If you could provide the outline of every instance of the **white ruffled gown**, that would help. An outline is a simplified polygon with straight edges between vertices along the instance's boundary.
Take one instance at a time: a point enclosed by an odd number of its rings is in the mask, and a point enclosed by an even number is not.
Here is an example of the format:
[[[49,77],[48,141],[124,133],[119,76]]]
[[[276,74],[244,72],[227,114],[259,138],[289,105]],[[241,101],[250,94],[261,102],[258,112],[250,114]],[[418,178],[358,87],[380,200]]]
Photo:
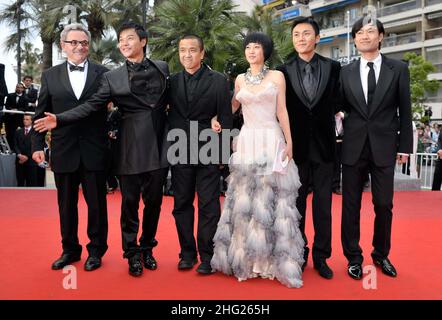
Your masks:
[[[273,82],[263,82],[258,86],[242,88],[237,94],[236,99],[241,102],[244,119],[244,123],[236,142],[236,150],[231,157],[229,167],[228,187],[222,213],[214,239],[214,253],[211,263],[212,269],[237,277],[239,281],[257,277],[277,279],[286,286],[298,288],[302,286],[302,271],[304,243],[299,227],[300,215],[296,207],[296,200],[300,183],[298,170],[293,160],[289,161],[285,175],[273,170],[279,142],[285,142],[283,133],[276,117],[276,105],[278,90]]]

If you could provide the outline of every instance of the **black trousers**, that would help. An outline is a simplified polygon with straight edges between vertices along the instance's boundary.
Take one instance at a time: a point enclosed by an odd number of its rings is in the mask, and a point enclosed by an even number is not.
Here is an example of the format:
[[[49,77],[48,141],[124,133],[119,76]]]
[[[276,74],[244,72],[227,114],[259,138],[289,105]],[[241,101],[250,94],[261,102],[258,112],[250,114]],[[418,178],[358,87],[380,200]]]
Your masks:
[[[63,253],[77,254],[81,254],[82,249],[78,239],[78,200],[79,186],[81,182],[84,197],[88,207],[88,214],[87,233],[90,240],[86,247],[90,255],[100,257],[104,255],[107,250],[108,221],[107,216],[106,189],[106,176],[105,171],[88,171],[82,165],[77,171],[69,173],[54,173],[55,181],[57,189],[61,231],[62,239]]]
[[[368,140],[364,147],[359,160],[353,166],[343,165],[343,190],[341,238],[344,254],[350,263],[363,263],[362,249],[359,245],[360,235],[360,216],[362,195],[365,182],[368,172],[371,176],[372,201],[374,205],[375,216],[374,227],[374,232],[372,244],[374,248],[372,253],[372,257],[378,259],[383,259],[388,257],[391,245],[392,210],[393,206],[394,182],[394,166],[380,167],[376,166],[373,160]]]
[[[39,186],[38,183],[38,167],[35,163],[31,163],[33,159],[28,159],[28,161],[23,164],[16,163],[16,169],[17,185],[20,187],[35,187]]]
[[[332,184],[332,188],[333,190],[342,188],[341,187],[341,183],[342,163],[342,142],[337,142],[336,145],[335,161],[334,166],[334,174]]]
[[[213,255],[213,239],[221,213],[220,204],[220,171],[218,165],[177,165],[172,167],[172,186],[174,193],[174,207],[173,214],[175,219],[181,250],[180,257],[184,259],[189,260],[197,257],[197,250],[199,253],[201,261],[210,261]],[[194,208],[193,204],[195,196],[195,189],[198,196],[198,216],[197,239],[198,250],[195,242],[194,231]]]
[[[435,191],[439,191],[441,190],[442,178],[442,159],[438,159],[436,162],[435,170],[433,178],[432,190]]]
[[[161,207],[162,202],[164,181],[167,175],[168,169],[167,168],[131,175],[123,175],[119,176],[120,188],[122,196],[121,215],[122,245],[124,253],[123,258],[130,258],[135,255],[139,255],[141,251],[147,251],[152,252],[152,250],[157,244],[155,237],[157,230]],[[142,234],[138,245],[137,236],[139,228],[139,216],[138,212],[140,199],[140,194],[144,204],[142,223]]]
[[[332,193],[332,182],[334,171],[334,162],[325,162],[312,159],[298,165],[300,180],[302,184],[298,192],[297,204],[297,208],[301,216],[300,227],[305,243],[305,251],[308,256],[308,251],[307,246],[308,242],[305,233],[305,226],[307,199],[310,184],[313,189],[312,209],[313,221],[315,234],[314,238],[312,254],[314,262],[319,262],[331,257],[331,223],[332,219],[331,215]]]

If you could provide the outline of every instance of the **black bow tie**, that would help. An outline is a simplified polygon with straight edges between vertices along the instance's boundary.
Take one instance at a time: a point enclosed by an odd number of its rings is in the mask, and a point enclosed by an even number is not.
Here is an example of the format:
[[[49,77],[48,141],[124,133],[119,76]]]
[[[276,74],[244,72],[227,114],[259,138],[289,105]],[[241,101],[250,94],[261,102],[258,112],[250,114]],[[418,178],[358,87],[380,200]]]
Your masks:
[[[77,71],[84,72],[84,68],[86,67],[82,66],[78,66],[70,64],[69,65],[69,69],[72,73],[72,71]]]

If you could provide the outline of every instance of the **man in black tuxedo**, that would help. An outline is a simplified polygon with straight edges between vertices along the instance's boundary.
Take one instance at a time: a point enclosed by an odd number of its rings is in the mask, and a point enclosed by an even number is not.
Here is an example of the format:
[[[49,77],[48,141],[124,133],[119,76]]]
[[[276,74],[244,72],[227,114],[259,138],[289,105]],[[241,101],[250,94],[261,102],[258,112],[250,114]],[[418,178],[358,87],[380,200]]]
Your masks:
[[[436,163],[433,179],[432,187],[432,191],[439,191],[441,190],[442,178],[442,132],[439,132],[439,135],[436,149],[437,149],[438,160],[437,158]]]
[[[24,93],[24,87],[22,83],[17,83],[15,92],[8,94],[5,105],[5,108],[8,110],[25,112],[26,111],[30,111],[28,105],[28,101],[26,96]],[[6,135],[9,145],[13,148],[15,140],[15,136],[17,128],[22,126],[23,122],[23,114],[5,114],[5,127]]]
[[[64,129],[98,110],[106,115],[108,102],[112,102],[118,107],[122,117],[116,141],[114,169],[119,178],[122,196],[121,217],[123,256],[128,259],[130,276],[140,276],[143,272],[143,262],[146,269],[155,270],[158,264],[151,253],[157,243],[155,239],[162,201],[162,190],[168,169],[167,154],[167,143],[166,112],[169,70],[165,61],[153,61],[145,57],[147,41],[147,33],[141,25],[130,22],[122,25],[118,31],[119,49],[127,59],[123,66],[109,72],[104,75],[97,93],[92,96],[88,101],[73,109],[58,115],[49,114],[34,125],[37,130],[51,129],[58,125]],[[138,212],[140,193],[145,205],[143,212],[142,234],[138,244],[137,237],[139,226]]]
[[[338,110],[336,94],[339,88],[338,84],[340,69],[340,64],[316,53],[315,48],[319,40],[319,25],[310,17],[303,17],[294,21],[292,28],[293,45],[299,56],[279,68],[284,73],[287,85],[286,93],[287,105],[291,128],[294,160],[298,167],[301,184],[297,200],[297,208],[301,215],[300,227],[306,246],[304,252],[304,269],[307,263],[309,250],[305,233],[305,225],[307,198],[310,184],[313,188],[313,198],[312,202],[313,220],[315,233],[312,253],[314,266],[321,276],[330,280],[334,274],[325,261],[331,256],[331,217],[332,183],[334,168],[335,146],[335,114]]]
[[[23,78],[22,84],[23,84],[25,91],[24,91],[26,98],[27,96],[28,104],[28,108],[33,112],[35,108],[38,95],[38,91],[33,85],[33,77],[29,75],[25,75]]]
[[[17,182],[18,187],[34,187],[38,186],[37,180],[38,170],[38,165],[32,158],[31,145],[32,115],[24,115],[23,120],[23,127],[18,129],[15,135],[15,141],[13,149],[17,156],[16,170]]]
[[[8,93],[8,92],[5,80],[5,65],[0,63],[0,110],[4,109],[3,108],[5,99]],[[2,116],[3,116],[0,111],[0,129],[2,126]]]
[[[58,128],[52,131],[51,167],[54,173],[58,199],[62,240],[63,254],[52,265],[52,269],[57,270],[81,258],[82,247],[79,243],[78,234],[78,209],[77,204],[80,183],[88,208],[88,222],[87,231],[90,241],[87,247],[89,255],[84,265],[85,271],[91,271],[101,267],[101,259],[107,249],[107,239],[108,229],[106,195],[106,174],[108,155],[106,125],[106,111],[103,109],[74,124]],[[107,69],[88,60],[90,37],[90,32],[80,24],[72,24],[66,26],[61,34],[61,46],[67,57],[67,62],[53,67],[42,73],[42,85],[39,96],[35,119],[43,117],[46,112],[58,114],[71,109],[84,102],[97,91],[99,79]],[[40,164],[45,161],[45,134],[33,131],[32,136],[32,145],[33,159]]]
[[[342,242],[344,253],[349,262],[348,267],[348,275],[355,279],[362,279],[362,250],[359,245],[360,233],[360,214],[362,193],[368,172],[371,176],[372,194],[375,214],[372,258],[376,266],[380,266],[383,273],[395,277],[397,272],[388,258],[391,245],[391,235],[395,161],[406,163],[409,155],[412,151],[412,133],[411,110],[408,67],[404,63],[388,58],[379,52],[384,35],[383,23],[368,16],[355,22],[352,29],[352,36],[361,55],[360,59],[344,67],[341,72],[341,89],[343,100],[343,107],[348,114],[345,121],[344,129],[345,135],[342,148],[343,177]]]
[[[190,269],[196,264],[198,252],[201,262],[196,271],[202,274],[212,274],[210,263],[213,253],[213,239],[220,216],[220,181],[219,156],[215,161],[205,162],[199,155],[204,143],[198,142],[198,138],[203,130],[211,131],[211,119],[216,116],[223,129],[230,129],[232,125],[232,115],[228,80],[224,75],[212,70],[202,62],[204,55],[204,46],[203,41],[198,35],[187,35],[179,40],[179,53],[180,61],[185,70],[175,74],[171,78],[170,109],[168,117],[170,129],[180,130],[186,134],[187,140],[186,155],[177,155],[177,159],[182,157],[182,161],[172,163],[172,186],[174,194],[174,208],[173,213],[175,220],[181,249],[178,270]],[[193,204],[196,190],[198,197],[198,217],[197,244],[194,235],[194,209]],[[196,141],[197,145],[194,149],[191,143]],[[198,127],[194,132],[192,126]]]

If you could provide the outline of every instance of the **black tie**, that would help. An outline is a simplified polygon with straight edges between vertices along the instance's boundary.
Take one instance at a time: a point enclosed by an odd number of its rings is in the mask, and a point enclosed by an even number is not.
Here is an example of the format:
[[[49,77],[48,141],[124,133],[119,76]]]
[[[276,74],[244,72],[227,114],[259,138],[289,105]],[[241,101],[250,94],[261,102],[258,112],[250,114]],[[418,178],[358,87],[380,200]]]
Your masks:
[[[307,64],[306,64],[304,69],[305,73],[303,79],[303,84],[307,97],[309,100],[309,102],[312,102],[316,92],[316,83],[313,72],[313,68],[309,63]]]
[[[84,66],[78,66],[70,64],[69,63],[69,68],[71,72],[74,71],[78,71],[83,72],[84,70]]]
[[[368,74],[368,80],[367,99],[367,106],[371,106],[371,105],[376,87],[376,80],[374,68],[374,63],[372,62],[368,62],[367,65],[370,69],[369,73]]]

